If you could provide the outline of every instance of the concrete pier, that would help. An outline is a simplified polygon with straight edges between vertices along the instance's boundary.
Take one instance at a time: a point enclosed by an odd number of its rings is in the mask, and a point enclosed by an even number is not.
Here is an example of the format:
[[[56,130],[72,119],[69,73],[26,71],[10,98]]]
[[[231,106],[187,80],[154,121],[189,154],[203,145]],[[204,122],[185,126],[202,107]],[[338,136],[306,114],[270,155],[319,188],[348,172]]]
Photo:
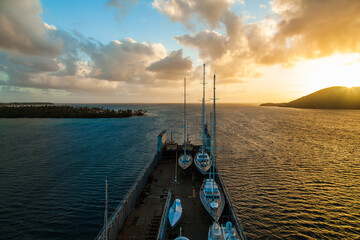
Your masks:
[[[209,228],[213,222],[211,217],[202,205],[199,196],[199,192],[204,176],[196,168],[194,164],[185,171],[178,167],[175,167],[176,157],[176,151],[167,151],[165,147],[162,155],[162,159],[158,161],[153,172],[149,177],[144,189],[137,202],[135,207],[127,219],[124,226],[118,235],[118,239],[157,239],[158,231],[168,191],[172,192],[171,205],[175,198],[180,198],[183,210],[182,218],[176,227],[172,230],[167,220],[167,228],[165,236],[166,239],[173,239],[179,236],[181,226],[182,230],[182,235],[190,239],[207,239]],[[220,222],[224,224],[233,218],[226,207]],[[193,150],[191,153],[194,156],[199,146],[192,146]],[[177,151],[178,158],[182,152],[180,145]],[[177,170],[177,183],[174,182],[176,168]]]
[[[160,240],[167,239],[173,239],[179,236],[181,226],[182,230],[182,235],[190,239],[195,240],[208,239],[208,231],[213,222],[212,218],[202,205],[199,195],[200,188],[206,176],[202,175],[195,166],[194,163],[185,171],[178,167],[177,159],[183,152],[183,146],[171,141],[167,142],[166,137],[166,131],[162,131],[158,137],[158,142],[157,151],[153,159],[145,168],[143,172],[125,197],[108,220],[107,231],[103,228],[95,239],[97,240],[132,239],[156,239]],[[215,168],[215,179],[224,194],[225,200],[225,208],[219,220],[219,224],[224,224],[228,221],[232,222],[233,226],[237,229],[240,239],[246,239],[244,232],[234,210],[225,186],[220,175]],[[179,224],[173,229],[170,226],[167,216],[167,212],[175,198],[180,198],[183,211]],[[196,153],[200,150],[200,146],[187,144],[188,153],[194,157]],[[175,183],[175,174],[178,180]]]

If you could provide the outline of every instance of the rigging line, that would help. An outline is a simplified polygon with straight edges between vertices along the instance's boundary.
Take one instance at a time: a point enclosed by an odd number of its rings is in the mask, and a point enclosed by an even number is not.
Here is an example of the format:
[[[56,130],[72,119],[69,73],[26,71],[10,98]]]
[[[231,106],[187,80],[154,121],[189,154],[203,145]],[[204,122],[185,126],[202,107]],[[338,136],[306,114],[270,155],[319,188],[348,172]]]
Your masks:
[[[213,127],[213,144],[212,163],[213,181],[212,187],[213,187],[212,191],[214,192],[215,176],[215,153],[216,141],[216,137],[215,139],[216,134],[215,130],[216,130],[215,126],[216,120],[216,114],[215,109],[216,111],[215,104],[216,100],[215,95],[215,79],[216,77],[214,73],[214,77],[213,96],[214,96],[213,99]],[[214,195],[213,193],[213,197],[214,199]]]

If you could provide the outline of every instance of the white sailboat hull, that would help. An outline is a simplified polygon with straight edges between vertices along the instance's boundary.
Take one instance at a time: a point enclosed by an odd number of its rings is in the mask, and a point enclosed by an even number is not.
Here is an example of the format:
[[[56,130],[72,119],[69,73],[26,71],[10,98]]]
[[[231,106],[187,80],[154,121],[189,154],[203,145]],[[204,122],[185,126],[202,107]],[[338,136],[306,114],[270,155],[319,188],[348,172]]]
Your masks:
[[[175,238],[175,240],[190,240],[187,238],[182,236],[178,236],[180,237]]]
[[[223,225],[220,226],[219,224],[215,222],[209,229],[208,236],[208,240],[240,240],[240,238],[236,230],[232,225],[231,222],[227,222],[225,226]]]
[[[195,155],[195,165],[200,172],[204,175],[208,173],[210,169],[211,165],[210,164],[210,159],[208,154],[206,153],[205,153],[207,160],[205,161],[202,160],[205,159],[201,157],[201,152],[200,152]]]
[[[178,163],[180,167],[184,170],[188,169],[191,165],[193,163],[193,159],[192,156],[188,155],[181,155],[178,160]]]
[[[213,203],[212,205],[213,199],[211,198],[207,198],[204,190],[205,190],[206,181],[210,179],[205,179],[200,189],[200,194],[199,192],[200,198],[200,199],[204,207],[210,215],[213,218],[215,222],[218,222],[220,218],[224,208],[225,204],[225,199],[223,194],[219,187],[217,185],[215,181],[214,181],[217,187],[218,191],[218,200],[216,201],[217,205],[216,209],[212,207]]]
[[[181,204],[180,199],[175,199],[173,204],[169,210],[169,216],[168,214],[170,226],[173,228],[177,227],[176,226],[179,222],[182,215],[182,208]]]

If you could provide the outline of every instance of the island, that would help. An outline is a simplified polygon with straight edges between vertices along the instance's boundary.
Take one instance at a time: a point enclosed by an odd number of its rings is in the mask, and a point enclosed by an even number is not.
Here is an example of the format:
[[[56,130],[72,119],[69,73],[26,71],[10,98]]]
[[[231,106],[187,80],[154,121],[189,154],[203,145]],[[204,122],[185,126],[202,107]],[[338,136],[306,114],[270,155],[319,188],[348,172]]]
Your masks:
[[[54,104],[55,103],[45,102],[16,102],[4,103],[0,102],[0,106],[16,107],[25,106],[53,106]]]
[[[360,87],[344,87],[336,86],[322,89],[313,93],[297,99],[287,103],[265,103],[259,106],[269,106],[288,107],[299,108],[322,109],[360,109]]]
[[[0,103],[0,118],[121,118],[135,116],[143,116],[146,112],[146,110],[139,109],[134,111],[129,109],[123,110],[113,110],[101,107],[89,107],[87,106],[83,107],[66,105],[58,106],[50,103],[24,104],[4,103]]]

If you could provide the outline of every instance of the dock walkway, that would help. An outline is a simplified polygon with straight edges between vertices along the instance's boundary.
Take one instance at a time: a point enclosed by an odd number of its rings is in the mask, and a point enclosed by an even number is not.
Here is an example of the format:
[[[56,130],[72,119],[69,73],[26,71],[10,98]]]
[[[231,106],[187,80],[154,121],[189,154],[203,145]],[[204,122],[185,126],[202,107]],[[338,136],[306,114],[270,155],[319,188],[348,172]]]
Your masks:
[[[153,172],[150,176],[142,194],[138,199],[135,207],[127,219],[124,226],[118,235],[118,239],[156,239],[161,218],[167,195],[169,188],[172,193],[171,205],[175,198],[180,198],[183,210],[183,215],[178,225],[173,230],[167,221],[167,226],[166,239],[173,239],[179,236],[181,226],[183,235],[191,239],[207,239],[208,229],[212,223],[212,219],[201,204],[199,196],[199,190],[204,177],[193,164],[185,173],[181,168],[175,167],[176,151],[164,151],[162,159],[157,164]],[[174,182],[175,172],[177,168],[177,183]],[[178,157],[182,152],[179,147]],[[194,157],[195,152],[191,153]]]

